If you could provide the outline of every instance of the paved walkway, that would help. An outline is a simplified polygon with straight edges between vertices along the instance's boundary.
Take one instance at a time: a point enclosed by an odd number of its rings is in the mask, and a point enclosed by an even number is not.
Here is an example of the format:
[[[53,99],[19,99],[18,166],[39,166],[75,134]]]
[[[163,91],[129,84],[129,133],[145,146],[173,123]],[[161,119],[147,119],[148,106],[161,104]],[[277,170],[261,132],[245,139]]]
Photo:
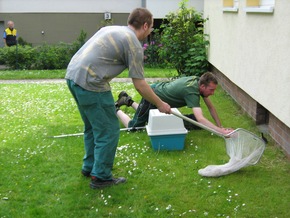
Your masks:
[[[0,80],[0,84],[9,84],[26,83],[64,83],[65,81],[65,79],[24,79],[26,80],[20,79],[22,80]],[[170,79],[166,78],[146,78],[145,80],[148,82],[169,81],[168,80]],[[133,81],[129,78],[115,78],[110,82],[131,82]]]

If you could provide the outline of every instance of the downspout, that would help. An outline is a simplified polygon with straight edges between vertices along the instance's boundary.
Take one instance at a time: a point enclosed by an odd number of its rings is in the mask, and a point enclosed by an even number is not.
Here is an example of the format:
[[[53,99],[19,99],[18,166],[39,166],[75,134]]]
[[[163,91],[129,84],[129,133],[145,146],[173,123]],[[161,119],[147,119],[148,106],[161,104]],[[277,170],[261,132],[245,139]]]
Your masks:
[[[141,0],[141,7],[146,8],[146,0]]]

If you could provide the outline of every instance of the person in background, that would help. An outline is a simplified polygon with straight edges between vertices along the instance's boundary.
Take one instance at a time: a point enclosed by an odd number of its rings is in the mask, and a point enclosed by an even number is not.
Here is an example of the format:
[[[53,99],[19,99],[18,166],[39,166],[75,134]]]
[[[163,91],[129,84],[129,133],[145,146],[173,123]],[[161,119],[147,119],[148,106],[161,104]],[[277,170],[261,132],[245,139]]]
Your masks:
[[[17,45],[17,31],[14,27],[14,22],[12,21],[8,21],[7,24],[8,28],[5,29],[3,35],[3,39],[5,46],[9,46],[8,47],[12,46]]]
[[[226,135],[234,130],[230,128],[223,128],[216,110],[209,98],[209,96],[213,95],[217,87],[218,83],[214,75],[210,72],[206,72],[200,77],[194,76],[182,77],[173,81],[155,83],[151,85],[152,89],[159,98],[166,102],[173,108],[178,108],[186,106],[192,109],[193,114],[186,115],[190,118],[222,134]],[[124,90],[118,95],[118,99],[115,104],[117,115],[126,128],[133,128],[145,126],[148,121],[150,109],[155,109],[156,107],[145,99],[142,98],[140,104],[136,103]],[[215,123],[215,124],[211,122],[203,116],[202,110],[200,106],[200,96],[203,99]],[[124,105],[131,106],[136,110],[133,120],[119,108]],[[190,130],[193,129],[199,129],[195,126],[184,120],[185,127]]]
[[[84,123],[84,140],[85,154],[83,159],[82,174],[87,177],[91,177],[90,188],[101,188],[126,182],[126,179],[122,177],[117,178],[113,177],[112,172],[113,164],[118,143],[120,130],[118,118],[116,115],[115,106],[109,82],[118,75],[128,68],[130,77],[136,89],[144,99],[156,106],[160,112],[171,113],[171,107],[157,96],[146,82],[144,78],[143,60],[144,58],[143,49],[140,42],[145,39],[151,33],[153,25],[153,17],[150,11],[144,8],[136,8],[130,14],[127,22],[128,26],[111,26],[103,27],[92,36],[80,49],[72,58],[67,68],[66,78],[68,87],[75,100]]]

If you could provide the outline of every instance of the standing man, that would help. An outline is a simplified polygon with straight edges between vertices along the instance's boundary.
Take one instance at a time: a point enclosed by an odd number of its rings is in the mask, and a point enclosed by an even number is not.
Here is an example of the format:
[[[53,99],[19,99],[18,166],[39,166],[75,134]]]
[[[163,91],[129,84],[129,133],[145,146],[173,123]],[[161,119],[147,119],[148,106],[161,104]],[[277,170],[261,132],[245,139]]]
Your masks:
[[[12,21],[8,21],[7,24],[8,28],[6,28],[3,35],[3,39],[5,46],[9,46],[7,47],[13,46],[17,44],[17,31],[14,27],[14,22]]]
[[[136,89],[144,99],[150,102],[158,108],[160,112],[171,113],[171,109],[169,105],[161,100],[152,90],[144,79],[143,59],[144,57],[143,50],[140,41],[145,39],[151,32],[153,24],[153,16],[146,8],[137,8],[131,12],[128,18],[128,26],[112,26],[104,27],[97,32],[94,36],[87,41],[73,57],[68,65],[66,77],[68,86],[76,102],[84,124],[84,137],[85,155],[83,159],[82,173],[84,176],[91,177],[90,188],[101,188],[126,182],[124,177],[116,178],[112,176],[112,171],[115,154],[118,143],[120,130],[118,119],[116,115],[115,106],[109,82],[118,75],[128,68],[130,77]]]
[[[194,76],[182,77],[173,81],[156,83],[151,85],[156,95],[169,104],[173,108],[177,108],[186,106],[192,109],[193,114],[190,115],[190,118],[222,134],[226,135],[234,130],[230,128],[222,128],[221,122],[214,106],[210,100],[209,97],[214,94],[218,84],[217,80],[211,72],[206,72],[200,77]],[[155,109],[156,107],[146,100],[142,98],[140,104],[136,103],[124,90],[119,95],[119,97],[115,104],[116,105],[117,115],[125,127],[131,128],[144,126],[148,121],[149,113],[150,109]],[[209,110],[211,115],[215,122],[215,124],[211,122],[203,116],[202,110],[200,106],[200,100],[201,96]],[[133,120],[119,108],[124,105],[131,106],[136,110]]]

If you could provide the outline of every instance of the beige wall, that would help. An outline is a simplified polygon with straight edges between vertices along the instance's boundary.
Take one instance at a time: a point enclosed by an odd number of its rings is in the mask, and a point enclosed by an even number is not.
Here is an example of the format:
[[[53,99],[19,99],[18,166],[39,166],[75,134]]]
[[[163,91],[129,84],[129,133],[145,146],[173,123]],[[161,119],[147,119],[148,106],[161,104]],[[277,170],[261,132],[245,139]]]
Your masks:
[[[164,18],[167,13],[170,12],[174,12],[177,10],[178,10],[181,0],[147,0],[146,2],[146,6],[153,14],[154,18]],[[202,12],[204,3],[203,0],[188,0],[187,5],[190,7],[194,7],[197,11]]]
[[[237,13],[229,12],[223,12],[222,0],[205,0],[204,9],[204,16],[209,18],[206,28],[206,32],[210,35],[209,61],[230,80],[243,90],[287,126],[290,127],[290,55],[289,51],[290,45],[290,26],[288,21],[290,20],[290,0],[276,0],[274,13],[246,13],[243,8],[246,6],[246,0],[239,0],[239,9]]]
[[[33,44],[34,45],[38,45],[43,43],[54,44],[59,42],[63,42],[70,43],[76,40],[82,30],[87,33],[87,39],[93,35],[102,25],[102,22],[104,22],[104,14],[88,13],[81,13],[77,14],[73,13],[16,13],[14,14],[1,14],[1,18],[3,18],[6,20],[12,19],[15,23],[15,28],[17,29],[19,36],[23,38],[24,40]],[[128,13],[124,14],[117,14],[113,13],[112,17],[114,24],[119,25],[126,25],[128,16]],[[44,34],[41,32],[44,31]]]
[[[15,13],[69,13],[73,12],[78,13],[102,13],[107,11],[115,13],[127,13],[133,9],[131,8],[141,7],[142,0],[0,0],[0,12]]]
[[[131,10],[142,5],[142,0],[111,0],[107,1],[99,0],[48,0],[0,0],[0,21],[5,21],[5,25],[8,20],[13,20],[15,23],[15,27],[18,31],[19,36],[28,42],[37,45],[44,43],[53,44],[60,42],[70,43],[76,40],[82,30],[86,31],[88,38],[91,36],[101,27],[104,20],[104,12],[110,12],[115,25],[126,25],[128,16]],[[43,30],[45,34],[41,34]]]

